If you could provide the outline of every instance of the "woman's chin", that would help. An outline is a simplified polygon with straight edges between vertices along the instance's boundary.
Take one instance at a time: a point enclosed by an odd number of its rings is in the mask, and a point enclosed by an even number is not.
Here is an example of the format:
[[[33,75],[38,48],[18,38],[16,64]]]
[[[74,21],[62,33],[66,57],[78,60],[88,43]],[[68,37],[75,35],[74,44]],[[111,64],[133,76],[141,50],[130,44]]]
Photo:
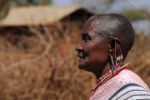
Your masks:
[[[86,67],[84,63],[79,63],[79,68],[81,69],[85,69],[85,67]]]
[[[88,63],[88,59],[81,59],[80,57],[79,62],[79,68],[81,69],[88,70],[89,69],[88,66],[87,61]]]
[[[88,65],[87,65],[84,63],[79,63],[79,68],[83,70],[90,71]]]

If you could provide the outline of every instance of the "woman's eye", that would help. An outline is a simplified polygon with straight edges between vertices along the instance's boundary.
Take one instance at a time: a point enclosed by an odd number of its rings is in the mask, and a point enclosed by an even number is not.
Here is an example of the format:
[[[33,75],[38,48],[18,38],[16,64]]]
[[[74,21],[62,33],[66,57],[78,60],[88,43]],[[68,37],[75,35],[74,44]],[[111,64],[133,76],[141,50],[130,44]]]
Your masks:
[[[89,42],[87,41],[91,40],[90,36],[89,36],[85,34],[85,35],[82,36],[82,40],[86,42]]]

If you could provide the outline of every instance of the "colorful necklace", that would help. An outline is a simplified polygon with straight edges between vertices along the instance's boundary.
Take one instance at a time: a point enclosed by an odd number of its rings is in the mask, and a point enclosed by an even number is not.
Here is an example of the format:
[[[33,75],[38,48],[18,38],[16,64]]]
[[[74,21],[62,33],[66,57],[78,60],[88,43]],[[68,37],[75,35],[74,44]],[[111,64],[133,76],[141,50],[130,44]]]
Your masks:
[[[104,83],[116,75],[121,71],[124,69],[126,69],[128,65],[128,63],[120,67],[117,67],[112,73],[112,70],[110,70],[107,72],[97,80],[98,82],[98,84],[95,88],[91,89],[91,92],[94,92],[91,94],[94,94],[98,87],[102,86]]]

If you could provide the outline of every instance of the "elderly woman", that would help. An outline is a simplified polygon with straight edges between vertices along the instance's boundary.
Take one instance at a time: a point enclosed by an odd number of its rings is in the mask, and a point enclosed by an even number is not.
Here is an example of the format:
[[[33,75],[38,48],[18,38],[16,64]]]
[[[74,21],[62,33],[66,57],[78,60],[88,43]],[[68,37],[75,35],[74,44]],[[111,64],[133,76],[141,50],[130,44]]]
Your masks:
[[[137,99],[141,100],[150,100],[150,91],[148,87],[139,76],[130,70],[128,68],[128,64],[124,64],[124,61],[126,57],[134,42],[134,32],[132,26],[128,20],[124,17],[120,15],[114,14],[100,14],[102,15],[98,15],[94,16],[87,20],[87,21],[83,27],[83,31],[81,35],[82,38],[80,46],[76,49],[78,53],[79,61],[79,68],[82,69],[89,71],[95,74],[96,77],[98,81],[98,85],[93,89],[91,90],[93,91],[90,100],[133,100]]]

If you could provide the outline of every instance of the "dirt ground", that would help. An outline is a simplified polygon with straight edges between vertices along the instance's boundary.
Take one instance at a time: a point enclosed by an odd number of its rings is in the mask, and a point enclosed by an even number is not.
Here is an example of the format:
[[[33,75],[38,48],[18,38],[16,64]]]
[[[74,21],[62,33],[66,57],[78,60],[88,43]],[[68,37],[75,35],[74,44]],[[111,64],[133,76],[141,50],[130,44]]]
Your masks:
[[[11,28],[1,29],[0,38],[0,100],[87,100],[91,88],[96,85],[95,78],[93,74],[78,69],[77,64],[77,59],[75,49],[77,45],[80,38],[79,33],[81,32],[82,24],[78,22],[60,23],[55,24],[54,26],[50,26],[41,28],[40,27],[36,28],[30,27],[31,33],[29,32],[27,28]],[[146,82],[150,87],[150,47],[149,42],[150,44],[150,38],[145,37],[141,34],[140,36],[136,36],[135,44],[128,56],[126,62],[129,62],[131,67],[130,68],[139,74]]]

